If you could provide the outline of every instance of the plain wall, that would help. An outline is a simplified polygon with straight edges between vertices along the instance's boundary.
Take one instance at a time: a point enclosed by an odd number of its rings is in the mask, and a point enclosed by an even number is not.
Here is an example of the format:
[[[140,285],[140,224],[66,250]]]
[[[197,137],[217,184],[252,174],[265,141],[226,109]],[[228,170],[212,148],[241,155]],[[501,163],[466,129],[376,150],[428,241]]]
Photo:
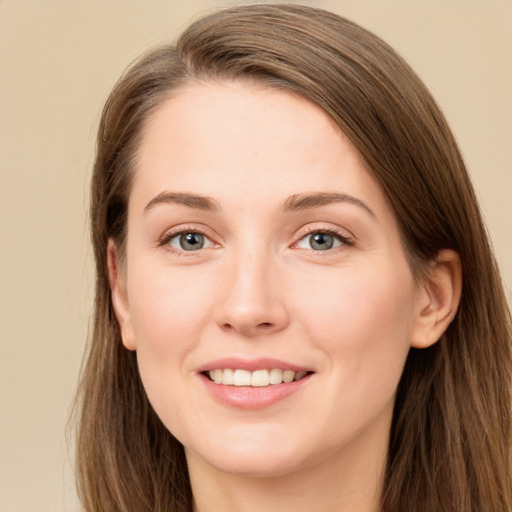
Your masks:
[[[0,512],[30,512],[79,511],[72,473],[72,444],[66,440],[66,424],[75,389],[88,329],[93,293],[92,253],[88,238],[87,215],[88,181],[93,160],[95,132],[103,102],[121,72],[138,54],[159,42],[170,40],[191,21],[214,6],[231,4],[221,0],[115,1],[0,1],[0,337]],[[407,59],[431,89],[452,125],[476,187],[510,297],[512,278],[512,2],[475,0],[343,1],[311,1],[303,3],[326,8],[356,20],[388,41]]]

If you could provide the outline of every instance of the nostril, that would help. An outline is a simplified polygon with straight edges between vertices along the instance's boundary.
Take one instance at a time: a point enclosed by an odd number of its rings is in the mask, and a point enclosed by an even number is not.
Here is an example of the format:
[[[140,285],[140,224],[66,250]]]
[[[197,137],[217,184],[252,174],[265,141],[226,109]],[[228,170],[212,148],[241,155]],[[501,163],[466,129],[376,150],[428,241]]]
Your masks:
[[[232,331],[238,331],[248,333],[252,332],[254,334],[268,332],[275,328],[275,324],[271,322],[262,322],[254,324],[252,327],[250,326],[240,324],[240,325],[234,323],[226,322],[222,324],[222,329],[227,332]]]
[[[256,325],[257,328],[261,327],[262,328],[271,328],[273,325],[273,323],[269,322],[263,322]],[[236,328],[230,323],[224,323],[223,326],[225,329],[230,330]]]

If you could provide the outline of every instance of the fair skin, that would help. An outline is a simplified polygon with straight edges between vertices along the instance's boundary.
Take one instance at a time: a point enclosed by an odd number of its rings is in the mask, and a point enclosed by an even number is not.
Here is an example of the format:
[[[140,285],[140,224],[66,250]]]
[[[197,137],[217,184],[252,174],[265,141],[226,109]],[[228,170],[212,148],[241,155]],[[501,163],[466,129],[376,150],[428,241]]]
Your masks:
[[[442,251],[427,280],[417,283],[408,264],[392,209],[356,149],[318,107],[289,93],[244,83],[190,84],[161,105],[146,125],[129,200],[126,257],[118,262],[114,243],[109,244],[109,266],[114,306],[126,349],[136,350],[142,380],[150,401],[164,424],[185,447],[196,511],[304,511],[377,512],[396,388],[410,347],[424,348],[436,342],[455,314],[460,290],[460,264],[454,252]],[[282,370],[295,371],[296,382],[281,382]],[[240,370],[238,385],[234,385],[232,370]],[[281,383],[269,384],[272,374]]]

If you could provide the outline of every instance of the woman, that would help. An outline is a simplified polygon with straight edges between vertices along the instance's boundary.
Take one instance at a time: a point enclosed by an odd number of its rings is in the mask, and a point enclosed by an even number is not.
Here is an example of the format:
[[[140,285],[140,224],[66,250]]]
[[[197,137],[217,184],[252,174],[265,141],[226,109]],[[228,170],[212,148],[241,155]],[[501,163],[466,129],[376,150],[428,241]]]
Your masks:
[[[165,46],[140,59],[115,86],[102,115],[92,187],[91,218],[97,273],[96,310],[90,350],[81,385],[81,419],[78,442],[79,483],[84,507],[90,511],[326,510],[375,511],[511,511],[510,420],[511,332],[510,315],[474,194],[453,136],[430,94],[406,64],[381,40],[354,24],[324,11],[289,5],[254,5],[223,10],[191,25],[174,46]]]

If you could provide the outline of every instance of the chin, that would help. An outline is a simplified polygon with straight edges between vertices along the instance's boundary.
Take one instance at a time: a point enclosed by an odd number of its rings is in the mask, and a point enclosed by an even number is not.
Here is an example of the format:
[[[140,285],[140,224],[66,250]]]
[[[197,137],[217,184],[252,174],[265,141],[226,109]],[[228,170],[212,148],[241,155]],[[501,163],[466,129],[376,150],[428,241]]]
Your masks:
[[[284,458],[280,455],[269,457],[262,457],[261,454],[252,456],[246,454],[242,456],[232,456],[208,457],[205,461],[223,473],[242,477],[263,478],[272,478],[284,476],[300,469],[302,465],[299,461],[287,458]]]
[[[290,442],[290,439],[276,438],[266,441],[256,436],[251,440],[239,440],[235,442],[231,439],[217,439],[215,446],[204,446],[198,450],[194,450],[194,456],[200,458],[210,466],[223,473],[244,477],[267,478],[280,477],[311,466],[320,461],[311,460],[321,457],[304,454],[304,444]],[[190,450],[186,450],[188,459]]]

